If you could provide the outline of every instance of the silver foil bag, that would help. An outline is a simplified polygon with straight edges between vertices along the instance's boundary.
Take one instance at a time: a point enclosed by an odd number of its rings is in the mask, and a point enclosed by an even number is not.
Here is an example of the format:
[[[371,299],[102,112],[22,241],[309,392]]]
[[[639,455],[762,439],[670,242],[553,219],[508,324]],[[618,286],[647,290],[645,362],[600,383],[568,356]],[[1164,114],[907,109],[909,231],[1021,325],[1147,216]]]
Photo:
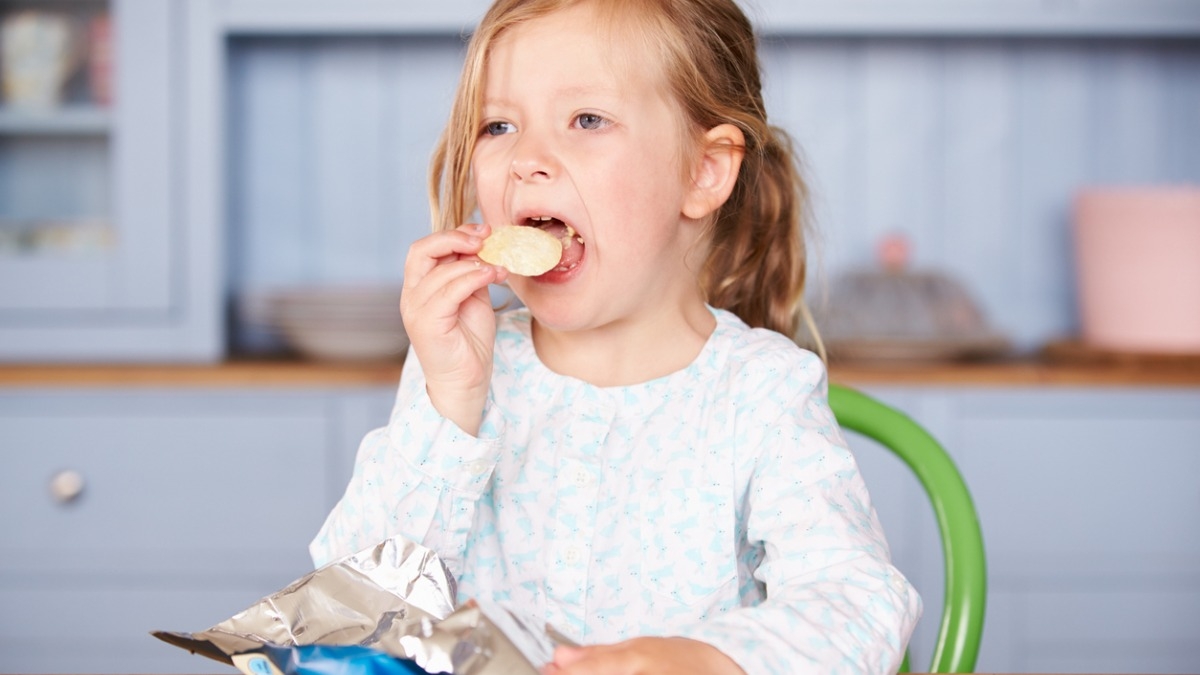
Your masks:
[[[551,660],[554,645],[568,642],[557,633],[497,604],[469,602],[456,609],[456,582],[434,551],[401,537],[393,537],[371,548],[327,564],[215,626],[196,633],[156,631],[153,636],[193,652],[230,664],[232,655],[260,650],[266,644],[285,647],[317,644],[366,646],[415,662],[428,672],[461,675],[537,674],[540,667]]]

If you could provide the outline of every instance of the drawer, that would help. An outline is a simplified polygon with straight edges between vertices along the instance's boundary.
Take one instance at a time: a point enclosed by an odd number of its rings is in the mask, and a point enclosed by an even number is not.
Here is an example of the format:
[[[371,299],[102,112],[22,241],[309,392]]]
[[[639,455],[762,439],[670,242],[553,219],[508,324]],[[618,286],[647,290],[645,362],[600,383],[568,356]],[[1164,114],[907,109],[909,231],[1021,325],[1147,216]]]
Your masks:
[[[1024,656],[1016,665],[1019,671],[1054,672],[1104,672],[1195,673],[1200,655],[1200,587],[1166,589],[1133,588],[1082,593],[1054,591],[1030,592],[1024,600],[1027,619],[1024,644],[1018,652]]]
[[[53,393],[0,396],[0,513],[0,575],[23,575],[34,580],[62,575],[193,576],[207,578],[231,574],[278,580],[281,574],[298,576],[311,568],[305,547],[320,526],[331,501],[326,466],[332,425],[324,397],[234,392],[164,392]],[[49,488],[54,476],[65,469],[76,472],[85,483],[77,500],[57,501]]]
[[[200,585],[176,589],[134,588],[26,589],[0,588],[0,673],[215,673],[234,674],[234,668],[168,644],[150,635],[151,630],[193,631],[203,629],[228,618],[274,590],[255,587],[207,587]]]
[[[1099,585],[1119,579],[1169,578],[1191,582],[1200,578],[1200,489],[1195,478],[1200,472],[1200,396],[1194,392],[1099,393],[1087,392],[1022,392],[1007,396],[961,397],[955,437],[948,440],[976,498],[995,581],[1023,584],[1052,581],[1060,586]]]

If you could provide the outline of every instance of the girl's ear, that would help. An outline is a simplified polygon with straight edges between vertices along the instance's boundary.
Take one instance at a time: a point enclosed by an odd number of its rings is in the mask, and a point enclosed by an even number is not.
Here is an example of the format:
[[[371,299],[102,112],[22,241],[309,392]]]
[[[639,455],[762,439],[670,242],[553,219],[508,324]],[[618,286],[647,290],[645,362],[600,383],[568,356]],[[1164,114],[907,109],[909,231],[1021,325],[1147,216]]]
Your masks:
[[[745,140],[741,129],[732,124],[721,124],[707,131],[702,142],[702,151],[691,172],[692,182],[684,202],[682,214],[691,219],[701,219],[716,211],[728,198],[736,182],[745,150]]]

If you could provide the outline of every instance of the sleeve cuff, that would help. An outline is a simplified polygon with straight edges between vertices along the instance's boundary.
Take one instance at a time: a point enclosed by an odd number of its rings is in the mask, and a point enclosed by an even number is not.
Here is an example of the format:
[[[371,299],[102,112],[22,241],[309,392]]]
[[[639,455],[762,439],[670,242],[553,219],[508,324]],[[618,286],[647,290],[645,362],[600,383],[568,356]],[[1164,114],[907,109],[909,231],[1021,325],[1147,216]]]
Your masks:
[[[466,433],[457,424],[441,415],[432,404],[427,394],[422,391],[399,406],[388,428],[390,447],[415,469],[430,479],[456,491],[479,495],[485,490],[500,454],[504,423],[502,418],[490,400],[486,407],[478,438]]]

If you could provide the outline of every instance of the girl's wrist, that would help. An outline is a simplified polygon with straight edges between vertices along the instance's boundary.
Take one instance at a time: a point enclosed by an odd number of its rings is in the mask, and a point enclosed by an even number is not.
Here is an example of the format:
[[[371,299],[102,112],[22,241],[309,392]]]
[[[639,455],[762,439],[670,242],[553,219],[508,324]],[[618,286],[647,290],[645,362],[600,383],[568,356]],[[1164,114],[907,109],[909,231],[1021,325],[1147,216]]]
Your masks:
[[[440,415],[454,423],[465,433],[477,437],[483,421],[483,415],[487,394],[487,387],[480,392],[468,391],[462,392],[448,391],[431,383],[427,383],[427,393],[434,408]]]

